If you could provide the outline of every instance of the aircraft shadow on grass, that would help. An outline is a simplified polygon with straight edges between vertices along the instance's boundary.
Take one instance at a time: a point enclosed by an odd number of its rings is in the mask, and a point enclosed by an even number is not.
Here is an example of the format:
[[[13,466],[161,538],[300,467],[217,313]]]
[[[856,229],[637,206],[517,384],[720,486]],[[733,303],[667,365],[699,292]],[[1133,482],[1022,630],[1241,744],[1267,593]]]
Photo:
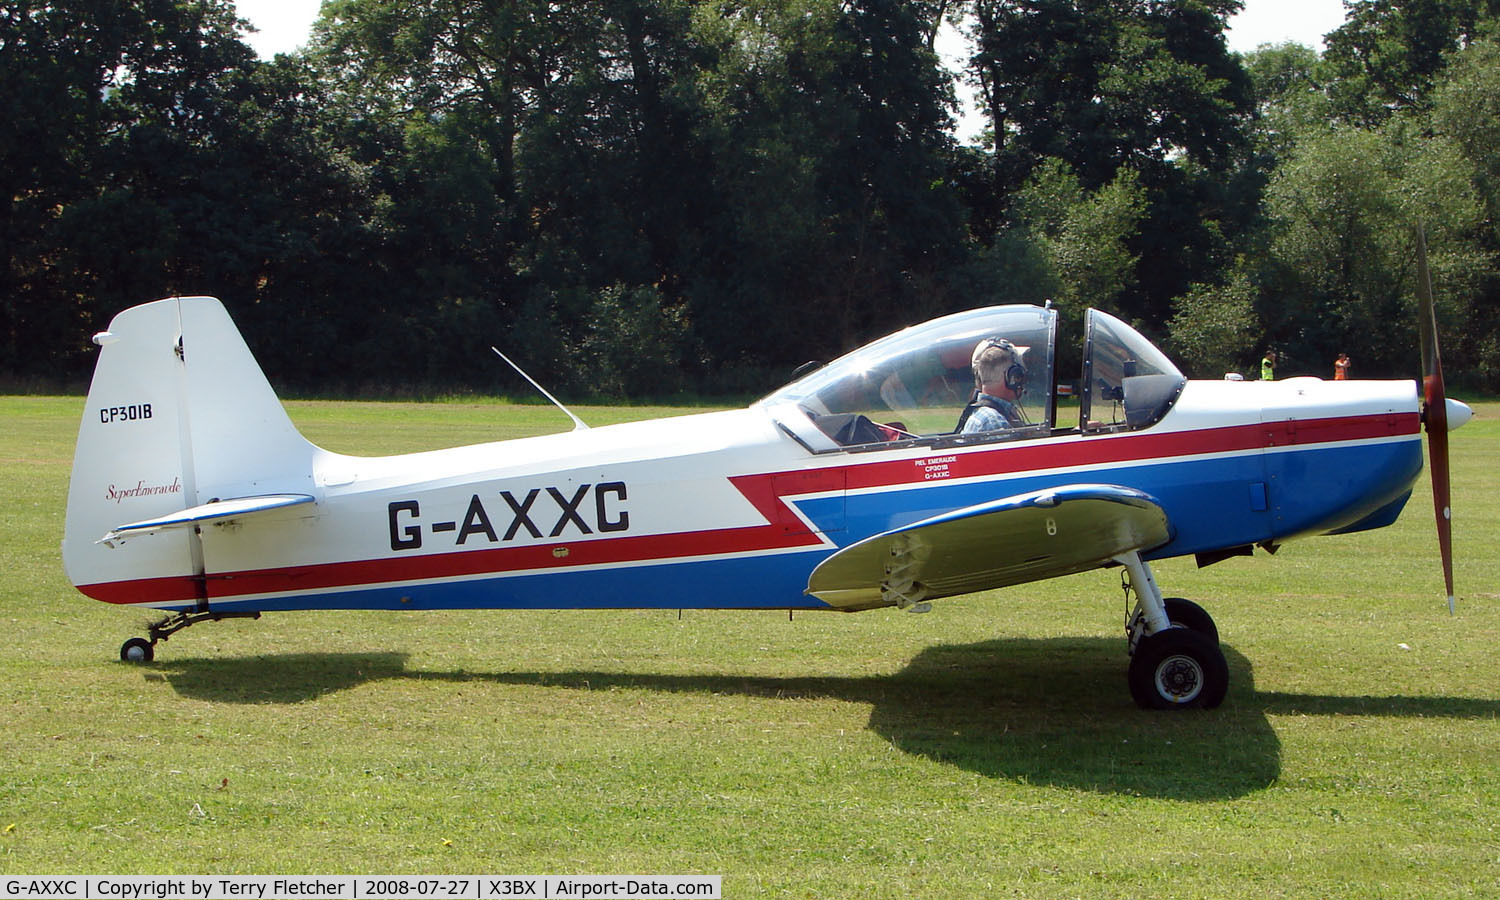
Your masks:
[[[539,686],[566,690],[634,689],[666,693],[739,694],[768,700],[829,699],[870,705],[869,728],[901,751],[990,777],[1101,792],[1195,801],[1234,798],[1269,786],[1281,772],[1281,748],[1268,715],[1302,715],[1485,718],[1500,716],[1500,700],[1393,696],[1326,696],[1256,691],[1250,661],[1225,645],[1233,685],[1223,707],[1209,713],[1149,713],[1133,707],[1121,685],[1120,640],[1100,638],[1004,639],[927,648],[897,674],[856,677],[777,677],[746,675],[688,675],[593,671],[533,672],[409,671],[403,653],[339,653],[175,660],[154,667],[180,695],[213,702],[283,704],[303,702],[377,680],[404,679]]]

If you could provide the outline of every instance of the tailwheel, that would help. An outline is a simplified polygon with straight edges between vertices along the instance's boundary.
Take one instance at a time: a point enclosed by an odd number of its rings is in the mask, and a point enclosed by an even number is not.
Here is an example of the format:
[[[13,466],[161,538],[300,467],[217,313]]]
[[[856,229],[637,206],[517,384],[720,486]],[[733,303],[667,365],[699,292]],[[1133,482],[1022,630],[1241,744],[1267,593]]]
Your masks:
[[[190,611],[179,611],[147,626],[148,638],[131,638],[125,641],[120,650],[120,659],[125,662],[145,663],[154,660],[154,646],[157,641],[164,641],[180,630],[202,621],[216,621],[233,618],[260,618],[260,611],[223,611],[203,609]]]
[[[120,658],[122,662],[143,663],[151,662],[154,658],[154,642],[136,636],[125,641],[120,650]]]
[[[1226,660],[1217,643],[1201,632],[1186,627],[1173,627],[1141,638],[1129,665],[1128,680],[1132,696],[1138,705],[1147,709],[1215,708],[1224,700],[1228,685],[1228,669]]]

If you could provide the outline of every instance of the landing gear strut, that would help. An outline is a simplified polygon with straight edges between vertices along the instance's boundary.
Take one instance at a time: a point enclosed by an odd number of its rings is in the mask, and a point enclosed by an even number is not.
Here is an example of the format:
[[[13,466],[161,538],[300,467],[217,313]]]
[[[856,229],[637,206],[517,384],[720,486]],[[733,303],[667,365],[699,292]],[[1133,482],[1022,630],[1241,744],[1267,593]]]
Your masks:
[[[1127,592],[1134,592],[1138,600],[1126,623],[1131,657],[1127,678],[1132,696],[1139,706],[1148,709],[1216,708],[1224,699],[1228,686],[1228,667],[1218,641],[1217,629],[1208,613],[1195,603],[1178,598],[1163,599],[1146,562],[1135,551],[1115,559],[1126,568],[1129,582]]]
[[[176,612],[159,621],[147,626],[148,638],[134,637],[125,641],[120,650],[120,659],[125,662],[144,663],[154,660],[154,647],[157,642],[167,640],[172,634],[199,622],[235,618],[246,618],[257,619],[261,616],[259,611],[224,611],[197,610]]]

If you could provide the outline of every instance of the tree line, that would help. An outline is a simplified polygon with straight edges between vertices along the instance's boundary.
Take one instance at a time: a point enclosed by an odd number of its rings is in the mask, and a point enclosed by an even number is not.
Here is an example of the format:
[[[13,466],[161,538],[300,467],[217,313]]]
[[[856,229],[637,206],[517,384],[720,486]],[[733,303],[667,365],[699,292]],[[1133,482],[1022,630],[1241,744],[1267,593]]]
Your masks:
[[[1133,321],[1196,376],[1248,369],[1268,346],[1282,354],[1281,374],[1330,374],[1334,355],[1349,352],[1358,378],[1416,375],[1414,226],[1427,231],[1449,378],[1493,392],[1500,377],[1500,0],[1355,0],[1322,54],[1295,44],[1232,54],[1222,36],[1238,0],[327,0],[303,51],[257,60],[228,0],[4,0],[0,15],[0,374],[15,382],[81,380],[93,359],[87,337],[124,306],[172,294],[213,294],[223,299],[275,383],[307,392],[519,389],[487,349],[493,343],[563,391],[605,397],[759,393],[780,384],[794,367],[934,315],[993,303],[1054,301],[1073,330],[1091,305]],[[934,49],[942,28],[960,28],[971,47],[956,76],[974,87],[988,127],[983,135],[954,137],[955,83]]]

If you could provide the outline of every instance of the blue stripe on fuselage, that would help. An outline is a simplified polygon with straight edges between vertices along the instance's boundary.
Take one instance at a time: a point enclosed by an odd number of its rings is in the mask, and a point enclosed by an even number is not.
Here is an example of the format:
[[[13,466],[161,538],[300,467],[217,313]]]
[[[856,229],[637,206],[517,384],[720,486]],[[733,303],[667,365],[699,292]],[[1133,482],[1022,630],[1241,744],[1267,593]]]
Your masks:
[[[846,544],[955,509],[1036,490],[1083,482],[1115,484],[1140,490],[1160,500],[1175,534],[1173,541],[1145,555],[1151,558],[1165,558],[1334,530],[1362,519],[1408,492],[1422,465],[1420,442],[1416,440],[1313,448],[1271,453],[1254,452],[1218,458],[1160,461],[947,485],[924,484],[891,491],[852,494],[836,507],[833,497],[798,503],[815,523],[836,512],[842,515],[846,532],[839,536]]]
[[[802,552],[669,563],[628,565],[588,570],[560,570],[455,581],[362,588],[311,595],[277,596],[244,601],[214,601],[214,608],[277,611],[309,609],[723,609],[775,608],[828,609],[828,605],[804,593],[811,570],[828,552],[816,549]]]

